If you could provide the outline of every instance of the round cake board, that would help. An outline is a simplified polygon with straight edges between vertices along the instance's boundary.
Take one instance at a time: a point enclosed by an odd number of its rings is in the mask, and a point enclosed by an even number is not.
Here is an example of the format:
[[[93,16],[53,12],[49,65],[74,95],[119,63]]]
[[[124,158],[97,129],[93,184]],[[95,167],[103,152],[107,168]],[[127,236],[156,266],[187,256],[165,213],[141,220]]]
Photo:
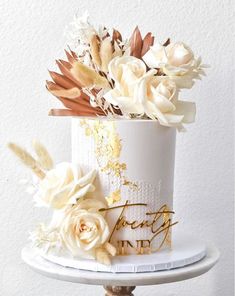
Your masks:
[[[202,242],[194,238],[187,236],[182,237],[178,237],[174,239],[173,250],[164,250],[155,253],[143,255],[117,256],[112,259],[112,264],[107,266],[99,263],[97,261],[90,259],[83,259],[71,258],[47,254],[40,255],[47,260],[65,267],[69,267],[82,270],[94,271],[99,272],[122,273],[128,273],[151,272],[160,271],[183,267],[194,263],[202,259],[206,254],[206,245]]]

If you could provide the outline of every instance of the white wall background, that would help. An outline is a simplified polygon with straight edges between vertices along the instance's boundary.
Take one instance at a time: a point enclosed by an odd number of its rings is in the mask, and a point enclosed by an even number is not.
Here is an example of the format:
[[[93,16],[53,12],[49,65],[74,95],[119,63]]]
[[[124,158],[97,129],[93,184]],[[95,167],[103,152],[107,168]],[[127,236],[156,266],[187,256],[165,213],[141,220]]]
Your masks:
[[[233,290],[233,151],[233,90],[231,78],[234,74],[232,64],[233,53],[232,46],[232,0],[189,0],[174,1],[169,0],[115,1],[50,0],[26,1],[0,0],[0,101],[0,124],[1,128],[0,161],[0,180],[1,184],[0,205],[0,296],[73,296],[82,294],[91,295],[102,295],[102,288],[61,282],[43,277],[31,271],[20,259],[21,248],[26,244],[29,230],[45,216],[45,212],[34,208],[31,198],[25,194],[23,186],[18,185],[18,180],[28,175],[6,148],[7,141],[13,140],[30,148],[30,140],[37,137],[46,144],[58,161],[70,159],[70,121],[66,118],[50,118],[46,115],[50,107],[57,105],[56,100],[45,91],[44,82],[48,77],[47,69],[55,69],[54,59],[64,57],[63,49],[65,42],[63,31],[78,8],[81,13],[87,8],[95,23],[104,23],[109,27],[117,27],[128,36],[137,23],[144,32],[151,31],[162,41],[171,36],[173,40],[183,40],[191,46],[195,52],[202,55],[204,62],[211,65],[207,78],[197,84],[193,91],[181,93],[184,98],[193,98],[197,103],[197,122],[188,128],[188,133],[178,135],[176,166],[175,193],[175,209],[180,221],[180,226],[183,231],[188,231],[205,240],[215,242],[221,251],[221,260],[214,269],[202,277],[178,283],[137,289],[135,295],[194,296],[233,296]]]

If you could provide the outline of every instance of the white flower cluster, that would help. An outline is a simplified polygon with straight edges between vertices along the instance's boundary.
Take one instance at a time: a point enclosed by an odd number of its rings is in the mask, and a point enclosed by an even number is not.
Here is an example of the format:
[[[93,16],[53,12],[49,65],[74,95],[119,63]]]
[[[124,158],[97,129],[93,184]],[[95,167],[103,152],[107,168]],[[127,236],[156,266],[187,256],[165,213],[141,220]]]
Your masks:
[[[73,256],[87,258],[97,258],[97,252],[105,245],[112,249],[112,256],[115,252],[107,241],[110,233],[108,225],[105,219],[104,212],[100,212],[99,209],[108,207],[106,203],[89,196],[89,192],[93,192],[95,188],[93,184],[97,172],[92,171],[83,176],[79,167],[69,163],[62,163],[47,172],[44,178],[39,184],[39,190],[36,194],[35,198],[38,205],[46,206],[52,208],[54,213],[50,225],[46,226],[41,224],[31,235],[31,239],[36,247],[45,252],[49,252],[52,250],[58,252],[67,252]],[[108,256],[102,263],[109,264]]]
[[[200,58],[196,60],[190,48],[182,43],[175,43],[167,46],[153,45],[143,57],[143,60],[130,56],[117,57],[110,62],[109,67],[109,73],[111,77],[115,82],[115,87],[107,92],[104,96],[108,102],[120,108],[124,116],[136,115],[140,117],[146,115],[152,119],[158,119],[160,123],[165,126],[174,126],[179,129],[183,129],[183,123],[190,123],[194,121],[196,112],[195,103],[178,100],[180,88],[192,88],[195,79],[200,79],[200,75],[204,75],[203,67]]]
[[[84,92],[90,96],[92,107],[99,107],[109,115],[111,110],[119,111],[111,115],[118,114],[130,119],[135,118],[144,118],[158,120],[161,125],[171,127],[175,127],[179,130],[184,130],[183,124],[194,122],[196,111],[195,103],[181,100],[179,98],[180,89],[190,89],[194,84],[196,79],[201,79],[201,75],[205,75],[204,69],[206,66],[201,63],[201,58],[195,58],[193,51],[187,45],[182,42],[171,43],[169,39],[164,45],[154,42],[154,38],[150,31],[143,39],[137,26],[130,38],[123,42],[121,33],[116,30],[111,33],[104,26],[97,30],[90,24],[87,12],[83,17],[75,19],[69,36],[78,43],[78,48],[82,49],[86,47],[84,55],[78,56],[82,63],[90,67],[93,72],[90,71],[88,77],[95,73],[102,74],[102,80],[106,81],[101,85],[94,79],[93,83],[82,83],[87,86],[83,88]],[[83,72],[79,69],[79,76]]]

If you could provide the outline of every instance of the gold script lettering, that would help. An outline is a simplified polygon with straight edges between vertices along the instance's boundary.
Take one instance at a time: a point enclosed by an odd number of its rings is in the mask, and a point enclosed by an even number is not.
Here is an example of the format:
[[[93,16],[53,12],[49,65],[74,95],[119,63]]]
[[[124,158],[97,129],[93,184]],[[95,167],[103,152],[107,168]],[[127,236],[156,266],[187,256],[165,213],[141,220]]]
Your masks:
[[[138,206],[147,207],[147,204],[143,203],[134,203],[130,204],[127,199],[125,204],[108,208],[100,209],[100,211],[111,211],[116,209],[120,209],[120,213],[116,222],[112,230],[109,238],[109,242],[111,242],[114,233],[122,228],[129,227],[133,230],[136,229],[145,227],[150,229],[153,236],[148,240],[136,240],[136,247],[132,246],[134,244],[127,240],[122,240],[118,241],[118,249],[120,254],[125,254],[125,250],[129,247],[136,250],[136,254],[141,254],[145,253],[145,249],[150,252],[152,243],[154,239],[162,233],[163,233],[163,237],[159,246],[157,249],[152,249],[152,251],[157,251],[161,249],[165,242],[168,242],[171,227],[177,224],[179,222],[172,222],[171,215],[175,213],[168,209],[167,205],[163,205],[160,209],[154,212],[147,212],[146,216],[150,217],[150,219],[139,221],[135,221],[137,220],[131,221],[127,220],[125,215],[128,207]]]

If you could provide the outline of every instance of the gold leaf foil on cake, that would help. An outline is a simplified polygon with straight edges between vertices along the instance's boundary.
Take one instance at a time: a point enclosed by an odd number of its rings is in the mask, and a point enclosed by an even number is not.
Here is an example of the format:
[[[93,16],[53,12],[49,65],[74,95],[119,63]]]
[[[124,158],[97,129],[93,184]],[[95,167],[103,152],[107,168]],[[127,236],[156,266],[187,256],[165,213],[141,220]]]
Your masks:
[[[122,149],[122,142],[120,137],[116,129],[116,125],[114,121],[108,120],[88,120],[84,119],[80,121],[81,128],[82,126],[85,131],[85,135],[93,137],[95,145],[95,153],[97,162],[101,172],[112,177],[118,177],[120,186],[112,193],[110,193],[109,197],[115,192],[119,190],[121,196],[121,186],[128,186],[130,190],[137,190],[138,187],[136,183],[129,181],[125,175],[125,172],[127,169],[126,163],[120,162],[120,157]]]
[[[113,205],[115,203],[120,201],[121,199],[121,190],[119,189],[115,191],[109,194],[110,195],[106,197],[106,199],[108,203],[109,206]]]

